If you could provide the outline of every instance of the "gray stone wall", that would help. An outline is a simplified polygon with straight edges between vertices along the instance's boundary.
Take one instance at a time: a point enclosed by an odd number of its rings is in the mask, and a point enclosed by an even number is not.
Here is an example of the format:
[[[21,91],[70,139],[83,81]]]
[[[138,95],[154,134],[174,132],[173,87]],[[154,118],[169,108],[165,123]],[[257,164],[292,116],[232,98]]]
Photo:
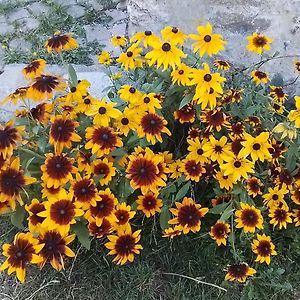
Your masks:
[[[241,61],[246,65],[258,59],[255,54],[247,52],[245,48],[247,44],[246,36],[250,35],[255,31],[260,32],[274,39],[270,53],[277,51],[282,55],[300,55],[300,0],[215,0],[132,0],[128,0],[129,28],[129,32],[133,33],[138,30],[150,29],[157,32],[166,25],[177,26],[188,33],[196,33],[196,26],[205,24],[209,21],[213,26],[215,31],[223,35],[224,39],[228,42],[226,46],[226,51],[220,53],[220,55],[239,65]],[[265,66],[267,71],[273,72],[274,70],[283,74],[288,80],[296,75],[293,71],[293,58],[286,58],[280,60],[272,61]]]

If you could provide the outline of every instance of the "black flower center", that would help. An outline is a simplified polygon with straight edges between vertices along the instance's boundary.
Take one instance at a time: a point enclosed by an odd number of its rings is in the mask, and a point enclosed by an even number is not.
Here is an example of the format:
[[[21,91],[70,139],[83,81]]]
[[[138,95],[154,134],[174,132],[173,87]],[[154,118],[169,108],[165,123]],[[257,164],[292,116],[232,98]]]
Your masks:
[[[128,118],[122,118],[121,123],[124,125],[128,125],[129,123],[129,122]]]
[[[241,166],[241,162],[240,161],[236,161],[235,160],[234,165],[236,168],[240,168]]]
[[[163,51],[167,52],[171,50],[171,45],[170,44],[166,42],[167,43],[163,43],[162,48]]]
[[[100,115],[101,114],[105,114],[106,112],[107,111],[105,107],[100,107],[98,111]]]
[[[212,38],[211,37],[210,35],[205,35],[204,38],[205,43],[206,42],[210,42]]]
[[[253,143],[253,149],[257,151],[257,149],[258,151],[261,147],[259,143],[255,143],[254,145]]]
[[[211,74],[207,74],[204,76],[204,80],[207,82],[210,82],[212,78]]]

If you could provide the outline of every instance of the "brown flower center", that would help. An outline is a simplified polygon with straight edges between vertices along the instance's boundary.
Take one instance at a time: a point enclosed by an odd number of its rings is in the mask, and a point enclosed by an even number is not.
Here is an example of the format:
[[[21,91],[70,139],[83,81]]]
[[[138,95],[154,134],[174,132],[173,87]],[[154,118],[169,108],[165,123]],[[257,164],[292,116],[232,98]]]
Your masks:
[[[205,35],[204,38],[205,43],[206,42],[210,42],[212,38],[210,35]]]
[[[204,76],[204,80],[207,82],[209,82],[213,79],[212,78],[211,74],[205,74]]]
[[[261,148],[261,145],[258,143],[254,143],[253,145],[253,149],[257,151]]]
[[[167,52],[171,50],[171,45],[169,43],[165,42],[164,44],[163,42],[162,49],[163,51]]]

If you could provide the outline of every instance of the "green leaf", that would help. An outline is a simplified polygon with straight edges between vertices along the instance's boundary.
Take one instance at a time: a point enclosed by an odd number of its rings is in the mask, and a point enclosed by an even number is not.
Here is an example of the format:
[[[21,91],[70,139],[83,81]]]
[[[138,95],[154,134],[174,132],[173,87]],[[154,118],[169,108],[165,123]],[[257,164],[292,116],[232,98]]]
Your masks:
[[[170,194],[175,193],[176,191],[176,187],[174,183],[169,184],[168,186],[161,190],[160,194],[162,198],[163,197],[168,198]]]
[[[94,182],[98,183],[103,177],[104,179],[105,174],[100,174],[98,175],[93,177]]]
[[[247,107],[246,111],[245,112],[245,116],[251,116],[255,114],[257,110],[257,105],[255,105]]]
[[[25,117],[19,117],[21,118],[16,118],[15,123],[16,126],[27,125],[29,125],[29,119]]]
[[[127,154],[127,152],[122,148],[118,148],[116,149],[110,153],[112,155],[110,156],[121,157]]]
[[[190,103],[193,97],[193,95],[189,94],[185,96],[180,103],[179,108],[180,109],[184,107],[186,105]]]
[[[220,204],[219,204],[211,209],[210,208],[209,213],[216,214],[220,214],[224,212],[226,208],[231,204],[227,202],[225,202]]]
[[[185,196],[186,196],[187,193],[190,188],[191,184],[191,182],[187,182],[183,187],[182,186],[176,195],[175,200],[175,201],[181,199]]]
[[[228,204],[228,206],[224,211],[221,216],[220,219],[221,220],[225,221],[229,219],[232,215],[235,210],[236,209],[232,208],[232,204],[231,202],[229,206]]]
[[[40,127],[40,125],[38,125],[32,128],[32,132],[36,135],[38,134]]]
[[[68,67],[69,83],[70,87],[74,87],[76,86],[78,81],[76,72],[74,68],[70,63],[68,66]]]
[[[16,210],[12,213],[10,219],[11,217],[11,223],[15,226],[20,229],[23,229],[24,227],[23,222],[25,218],[25,211],[24,207],[23,207],[18,204],[16,207]]]
[[[41,155],[37,153],[36,153],[33,151],[29,149],[25,148],[19,148],[19,150],[31,155],[32,156],[33,156],[41,160],[46,160],[44,159],[46,158]]]
[[[162,91],[162,88],[164,84],[164,80],[160,81],[162,82],[158,82],[158,84],[154,87],[153,88],[150,92],[158,93]]]
[[[160,226],[162,230],[164,230],[169,227],[168,221],[171,219],[171,215],[169,211],[169,208],[167,206],[163,206],[163,209],[162,207],[161,212],[159,218]]]
[[[86,224],[80,221],[77,221],[76,224],[72,225],[72,230],[73,230],[82,246],[88,250],[90,250],[91,241],[89,237],[89,233]]]
[[[42,152],[40,153],[45,153],[45,149],[48,143],[48,141],[44,138],[46,137],[42,136],[38,139],[37,145],[38,143],[39,150]]]
[[[118,194],[120,197],[120,201],[125,201],[129,195],[130,196],[134,191],[134,190],[130,185],[130,184],[129,180],[124,177],[122,177],[118,186]]]
[[[26,164],[24,169],[25,171],[25,173],[28,169],[30,165],[35,158],[36,157],[32,157],[32,158],[28,160]]]

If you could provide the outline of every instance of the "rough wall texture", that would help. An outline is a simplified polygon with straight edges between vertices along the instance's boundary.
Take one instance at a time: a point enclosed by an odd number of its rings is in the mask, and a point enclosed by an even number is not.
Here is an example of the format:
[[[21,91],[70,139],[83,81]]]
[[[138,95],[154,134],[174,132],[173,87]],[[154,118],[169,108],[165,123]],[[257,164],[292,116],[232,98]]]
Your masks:
[[[258,31],[269,36],[274,39],[272,51],[279,51],[281,55],[300,55],[300,0],[217,0],[146,0],[128,0],[129,30],[132,33],[138,30],[150,29],[157,32],[165,25],[177,26],[189,33],[196,32],[196,27],[200,24],[204,24],[208,21],[212,23],[217,33],[221,33],[228,42],[225,52],[219,54],[222,56],[228,57],[237,63],[242,60],[245,64],[256,60],[258,57],[245,51],[245,47],[247,43],[246,36],[251,35],[254,31]],[[291,78],[295,75],[292,71],[293,65],[292,58],[287,58],[269,63],[266,69],[270,71],[274,70],[276,65],[277,71],[282,71],[286,78]]]

